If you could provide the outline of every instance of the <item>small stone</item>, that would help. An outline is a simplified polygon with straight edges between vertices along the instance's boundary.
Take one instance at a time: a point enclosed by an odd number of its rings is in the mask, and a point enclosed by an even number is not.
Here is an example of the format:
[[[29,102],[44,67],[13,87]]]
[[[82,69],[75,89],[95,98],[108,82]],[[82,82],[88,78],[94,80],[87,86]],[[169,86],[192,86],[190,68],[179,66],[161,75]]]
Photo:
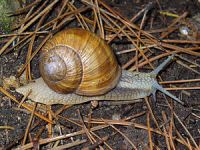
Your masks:
[[[121,115],[116,113],[112,115],[112,120],[120,120],[121,119]]]
[[[19,82],[16,78],[15,76],[11,76],[7,78],[4,78],[3,81],[3,88],[8,89],[12,88],[10,87],[18,88],[19,86]]]

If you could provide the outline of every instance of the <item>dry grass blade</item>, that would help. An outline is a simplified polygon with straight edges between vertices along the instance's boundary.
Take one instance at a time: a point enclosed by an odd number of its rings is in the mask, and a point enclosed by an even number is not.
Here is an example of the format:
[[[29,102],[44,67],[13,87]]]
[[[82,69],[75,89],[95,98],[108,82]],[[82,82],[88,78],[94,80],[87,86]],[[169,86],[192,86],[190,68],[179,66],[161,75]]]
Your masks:
[[[12,15],[18,15],[24,13],[34,6],[41,2],[43,0],[37,0],[32,3],[24,7],[19,9],[12,13]]]
[[[59,136],[51,138],[41,139],[38,141],[41,145],[44,144],[45,144],[59,140],[69,138],[75,136],[80,135],[85,133],[85,130],[82,130],[75,132],[64,135]],[[92,128],[91,129],[90,131],[94,131],[106,128],[110,125],[100,125]],[[18,148],[19,150],[24,149],[29,149],[33,147],[33,143],[28,143],[30,144],[27,144]]]
[[[1,92],[11,99],[12,100],[18,104],[20,103],[16,98],[4,89],[1,87],[0,88],[0,92]],[[47,122],[52,123],[51,121],[42,115],[37,112],[34,112],[35,115]],[[33,107],[23,103],[22,106],[23,107],[30,111],[31,113],[33,111]]]
[[[171,148],[174,150],[177,148],[175,148],[174,139],[172,138],[173,136],[173,129],[174,119],[172,113],[171,114],[170,122],[169,129],[169,140]],[[171,111],[173,111],[172,109]]]
[[[184,145],[188,147],[188,145],[186,141],[175,127],[173,124],[173,126],[177,135],[180,139],[180,141],[181,139],[183,143],[184,141]]]
[[[196,118],[200,119],[200,116],[194,113],[192,113],[190,114],[196,117]]]
[[[174,87],[170,88],[165,88],[165,89],[170,91],[171,89],[171,91],[176,90],[200,90],[200,86],[198,87],[178,87],[172,88]]]
[[[200,75],[200,72],[192,68],[186,64],[181,61],[177,60],[176,62],[182,66],[188,69],[189,70],[190,70],[195,73],[199,75]]]
[[[96,141],[92,135],[90,133],[86,126],[80,113],[80,110],[78,110],[78,114],[81,122],[82,123],[82,127],[86,134],[92,144],[94,144]]]
[[[153,66],[149,63],[148,59],[144,54],[142,50],[140,50],[140,49],[136,43],[132,39],[117,23],[112,19],[110,18],[114,16],[109,14],[111,13],[104,13],[101,15],[103,15],[115,26],[129,39],[127,40],[130,40],[134,46],[141,54],[144,58],[145,59],[148,61],[149,65],[153,68]],[[128,25],[127,22],[123,20],[125,18],[122,18],[124,17],[120,18],[121,16],[115,11],[111,9],[111,8],[101,1],[98,2],[101,4],[112,13],[116,16],[113,17],[117,19],[126,26],[140,41],[141,42],[143,43],[141,39],[139,37],[131,28],[132,27],[135,27],[132,23],[130,24],[130,21]],[[138,30],[142,32],[142,30],[138,29]],[[102,11],[102,9],[99,10]],[[129,25],[130,25],[132,26],[130,27]],[[148,47],[147,48],[148,50]]]
[[[175,19],[172,24],[168,26],[168,32],[162,34],[160,38],[163,39],[164,38],[172,32],[174,31],[172,27],[177,23],[188,15],[188,12],[184,12],[186,13],[183,13],[180,17]]]
[[[141,67],[142,67],[147,64],[148,64],[148,61],[151,62],[152,62],[158,59],[168,56],[172,54],[172,52],[168,52],[170,53],[164,53],[156,56],[152,58],[151,58],[147,61],[144,61],[140,63],[136,66]],[[133,71],[137,69],[135,68],[137,67],[133,66],[128,70]],[[123,68],[127,67],[125,65],[124,64]]]
[[[102,121],[102,119],[95,119],[93,118],[91,121],[91,123],[96,124],[105,124],[105,122],[113,125],[117,125],[128,126],[133,126],[135,128],[143,129],[148,131],[148,127],[144,125],[136,123],[126,121],[122,120],[113,120],[103,119],[105,121]],[[152,132],[157,133],[155,134],[163,135],[164,137],[164,133],[161,131],[160,131],[157,129],[150,128],[149,130]],[[173,137],[171,138],[177,141],[182,144],[187,146],[187,142],[186,144],[185,141],[181,139],[175,138],[177,137]],[[89,121],[85,119],[84,121],[87,122]],[[168,134],[167,136],[169,137]]]
[[[34,139],[37,139],[35,140],[39,139],[39,138],[46,128],[46,126],[47,122],[43,122],[43,120],[37,120],[37,121],[33,123],[30,129],[30,131],[31,131],[40,126],[42,126],[36,134],[35,133]],[[24,136],[22,135],[15,141],[14,141],[8,145],[5,146],[5,149],[9,149],[13,148],[14,145],[16,145],[16,143],[20,143],[18,142],[22,140]],[[64,110],[69,108],[70,107],[72,106],[64,106],[62,107],[55,112],[56,117],[57,116],[64,111]]]
[[[144,53],[135,42],[136,41],[132,40],[132,39],[123,29],[122,32],[125,36],[126,34],[126,36],[136,48],[147,62],[148,62],[151,67],[154,68],[151,63],[150,63],[148,59]],[[114,22],[108,15],[104,14],[106,18],[108,18],[109,21],[114,24],[117,28],[121,29],[121,27]],[[129,27],[129,31],[130,29],[133,33],[133,30],[127,25],[126,25],[128,29]]]
[[[34,103],[33,110],[32,110],[30,118],[25,132],[24,138],[22,144],[23,145],[25,145],[28,134],[30,130],[31,125],[33,120],[34,115],[37,105],[37,103]]]
[[[130,20],[130,22],[134,22],[135,19],[139,17],[137,16],[140,16],[144,11],[149,10],[152,6],[153,8],[152,4],[153,6],[153,3],[149,3],[148,5],[139,12],[138,13],[137,15],[133,16]],[[117,33],[112,36],[108,42],[109,44],[114,38],[115,40],[116,36],[118,36],[122,31],[122,30],[126,29],[126,27],[124,24],[122,27]]]
[[[32,34],[47,34],[50,32],[48,31],[40,31],[36,32],[30,32],[16,33],[6,34],[0,35],[0,38],[14,36],[26,36]]]
[[[34,40],[36,37],[36,35],[34,34],[31,41],[32,41],[29,46],[29,51],[27,55],[27,58],[26,63],[19,72],[18,75],[21,75],[23,73],[24,69],[28,67],[28,74],[27,74],[28,76],[26,77],[31,79],[30,66],[30,62],[32,59],[34,57],[44,44],[51,36],[50,32],[49,34],[38,47],[31,56],[31,53],[32,49],[34,41]],[[36,33],[40,28],[44,27],[45,26],[39,27],[42,23],[45,17],[48,13],[48,11],[50,11],[49,9],[41,18],[35,30]],[[54,23],[53,24],[53,31],[55,28],[59,28],[57,27],[61,25],[56,26],[57,22],[57,18]],[[61,10],[57,17],[58,18],[62,16],[61,15],[62,11]],[[47,22],[46,26],[48,24]]]
[[[24,20],[13,29],[14,30],[21,29],[30,21],[37,15],[38,15],[38,12],[39,14],[41,10],[45,9],[45,5],[46,5],[48,1],[44,1],[44,3],[32,13],[32,12],[34,8],[34,7],[31,8],[27,15],[26,15]]]
[[[190,79],[188,80],[183,80],[169,81],[164,81],[158,82],[161,84],[178,84],[182,83],[195,82],[200,82],[200,79]],[[165,89],[170,91],[177,90],[199,90],[200,88],[200,86],[196,86],[194,87],[173,87],[165,88]]]
[[[122,51],[115,53],[119,55],[120,54],[122,54],[136,51],[138,49],[135,48],[131,48],[133,49],[122,50]],[[155,44],[153,45],[144,46],[140,47],[143,51],[144,50],[147,48],[152,48],[156,46]],[[132,63],[128,63],[130,64],[126,66],[124,64],[124,68],[126,68],[131,64],[134,62],[130,62]],[[139,57],[138,55],[137,57]],[[135,60],[134,59],[134,61],[135,61]]]
[[[171,111],[170,123],[169,130],[169,134],[170,144],[174,147],[175,147],[173,141],[174,138],[172,136],[172,129],[175,129],[175,131],[177,135],[180,139],[182,144],[189,148],[190,146],[188,144],[187,140],[185,139],[184,138],[179,132],[176,128],[174,122],[175,118],[174,120],[174,115],[175,113],[173,109],[173,105],[172,107],[167,101],[167,104]]]
[[[148,111],[147,116],[147,123],[148,133],[148,137],[149,141],[150,149],[153,150],[152,136],[151,134],[150,127],[150,114]]]
[[[200,41],[196,40],[172,40],[166,39],[161,41],[164,41],[162,42],[169,43],[173,43],[186,44],[200,44]]]
[[[14,130],[15,128],[11,126],[0,126],[0,129],[5,129]]]
[[[167,133],[167,131],[164,125],[163,128],[163,129],[166,143],[167,147],[168,150],[171,150],[169,140]],[[168,122],[167,121],[167,119],[166,115],[164,111],[162,111],[162,115],[164,123]]]
[[[107,141],[109,137],[107,135],[106,137],[100,138],[98,137],[100,140],[89,146],[81,149],[84,150],[89,150],[94,149],[100,147],[100,149],[104,149],[103,148],[101,145],[105,143],[106,139]],[[110,147],[107,148],[112,149]],[[93,135],[94,135],[94,134],[93,133]],[[96,137],[97,137],[97,136],[96,135]]]
[[[89,30],[89,28],[87,24],[83,18],[83,17],[80,12],[76,14],[74,14],[80,24],[83,29],[85,29]],[[66,2],[66,6],[67,4],[70,10],[71,8],[71,11],[77,11],[78,9],[71,3]]]
[[[91,131],[91,135],[92,134],[99,139],[98,142],[97,142],[91,147],[94,148],[92,147],[96,148],[101,145],[104,144],[108,149],[113,150],[113,149],[105,142],[113,136],[113,134],[108,136],[106,136],[102,138],[98,136],[98,135]],[[102,148],[101,146],[100,148]]]
[[[30,42],[30,38],[33,34],[33,33],[24,37],[19,41],[18,40],[18,44],[17,42],[13,47],[7,49],[4,53],[6,54],[17,48],[18,48],[18,51],[23,47],[29,42]]]
[[[88,141],[84,139],[82,140],[77,140],[71,143],[65,144],[60,146],[54,147],[53,146],[52,150],[61,150],[71,148],[75,146],[77,146],[87,142]]]
[[[200,79],[189,79],[187,80],[182,80],[168,81],[164,81],[158,82],[161,84],[172,84],[181,83],[194,82],[200,82]]]
[[[49,104],[47,107],[47,112],[49,120],[53,121],[51,120],[53,120],[51,111],[51,107]],[[53,137],[52,132],[53,134],[52,129],[52,124],[48,123],[48,136],[49,138]]]
[[[106,124],[109,124],[109,126],[110,126],[120,134],[127,140],[132,147],[132,148],[137,149],[133,142],[123,133],[113,125],[111,123],[110,125],[109,123],[102,119]]]
[[[24,102],[28,96],[31,92],[31,90],[26,94],[28,95],[24,95],[24,96],[20,102],[18,106],[19,109],[21,106]]]
[[[21,29],[17,32],[19,33],[22,33],[24,31],[31,25],[39,18],[52,8],[59,0],[54,0],[52,3],[36,16],[29,22]],[[0,55],[4,52],[7,47],[8,49],[8,47],[17,37],[18,36],[13,36],[0,50]]]
[[[167,48],[175,51],[184,53],[196,56],[200,56],[200,53],[199,52],[195,52],[190,50],[189,52],[188,49],[173,45],[165,43],[159,42],[161,43],[157,43],[157,45],[159,45],[165,48]]]
[[[29,44],[28,51],[26,59],[26,61],[27,63],[29,59],[30,61],[32,53],[35,40],[36,40],[36,34],[34,34],[31,38],[31,40]],[[31,66],[29,62],[26,69],[26,78],[27,82],[28,80],[32,80],[31,70]],[[36,27],[35,31],[39,30],[38,29],[44,21],[44,18],[45,20],[47,13],[48,15],[48,10],[40,19]]]
[[[199,148],[196,142],[189,131],[188,130],[179,118],[175,112],[173,112],[173,114],[178,121],[181,125],[188,135],[190,139],[197,149]]]
[[[46,38],[42,41],[38,47],[31,56],[29,60],[26,61],[26,62],[21,69],[20,71],[19,69],[18,76],[22,76],[21,75],[27,66],[31,61],[34,57],[39,51],[45,43],[52,35],[53,34],[48,34],[50,35],[46,36]]]
[[[192,146],[188,138],[186,139],[187,141],[189,150],[193,150]]]
[[[152,118],[153,118],[154,122],[156,125],[159,131],[161,131],[161,130],[155,117],[155,115],[154,115],[150,105],[147,97],[144,98],[146,103],[147,107],[148,108]]]
[[[105,124],[105,121],[108,123],[109,121],[109,124],[117,124],[121,125],[119,124],[124,125],[132,125],[137,128],[148,130],[150,130],[152,132],[165,136],[165,133],[164,135],[161,131],[160,133],[158,130],[151,129],[153,128],[147,129],[149,128],[142,125],[130,122],[125,123],[123,120],[118,120],[120,121],[114,120],[109,120],[102,121],[102,119],[96,119],[96,122],[94,118],[93,120],[92,118],[91,123],[100,124]],[[174,137],[170,137],[173,139],[174,139],[179,142],[185,145],[186,145],[188,144],[184,142],[184,141]],[[69,121],[73,123],[78,124],[72,121],[67,119]],[[168,134],[167,137],[169,138]],[[88,120],[83,120],[86,121]]]
[[[96,10],[95,12],[95,8],[94,11],[95,13],[96,11],[97,19],[98,20],[97,23],[99,21],[99,27],[101,39],[102,37],[104,40],[105,37],[104,28],[103,27],[103,23],[101,17],[102,19],[101,15],[99,5],[97,0],[95,0]]]

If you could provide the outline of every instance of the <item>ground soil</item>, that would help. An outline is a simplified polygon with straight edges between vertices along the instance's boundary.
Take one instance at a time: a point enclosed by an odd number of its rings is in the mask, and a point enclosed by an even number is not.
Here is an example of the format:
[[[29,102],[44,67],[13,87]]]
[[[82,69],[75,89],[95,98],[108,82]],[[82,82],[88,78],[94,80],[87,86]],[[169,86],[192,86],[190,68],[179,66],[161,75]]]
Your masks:
[[[7,146],[24,134],[31,113],[21,108],[17,108],[17,105],[8,98],[0,93],[0,125],[8,125],[14,127],[14,130],[8,130],[0,129],[0,147]],[[188,103],[186,107],[179,104],[175,103],[174,110],[182,120],[194,138],[199,144],[200,135],[198,129],[200,129],[200,120],[189,115],[196,110],[195,113],[199,114],[200,113],[199,109],[200,91],[190,90],[190,96],[183,94],[179,91],[172,93],[178,96],[182,96],[182,99]],[[122,118],[142,112],[146,112],[148,110],[144,101],[140,103],[115,106],[102,106],[93,110],[93,117],[108,119],[112,119],[113,116],[117,116]],[[162,10],[173,12],[176,14],[181,14],[186,11],[190,12],[190,17],[200,13],[200,7],[197,1],[191,0],[161,0],[160,3]],[[141,10],[149,1],[147,0],[135,0],[105,0],[111,7],[118,11],[124,16],[129,18]],[[0,57],[0,70],[2,69],[1,73],[4,77],[8,77],[12,75],[15,75],[19,67],[25,60],[24,56],[26,52],[22,51],[18,57],[13,52]],[[161,73],[162,79],[167,80],[187,79],[200,78],[196,74],[186,69],[175,63],[172,63],[166,70]],[[131,127],[117,126],[119,130],[123,132],[139,149],[145,149],[148,144],[148,133],[145,131],[136,129]],[[152,104],[154,114],[159,121],[162,117],[162,112],[165,111],[169,116],[169,109],[166,104],[162,94],[158,93],[157,96],[157,103]],[[116,134],[107,141],[113,149],[131,149],[131,147],[121,135]],[[90,103],[75,106],[63,112],[63,115],[71,117],[77,118],[77,110],[79,109],[83,116],[88,116],[90,108]],[[171,20],[167,17],[165,21],[160,18],[155,18],[155,28],[162,28],[168,26]],[[167,149],[164,138],[153,134],[153,141],[157,144],[160,149]],[[67,124],[61,121],[57,121],[66,129],[62,133],[68,133],[79,130],[79,128],[72,125],[69,123]],[[36,56],[32,62],[32,71],[35,78],[39,77],[38,66],[38,57]],[[120,64],[124,64],[131,56],[121,55],[118,57]],[[107,129],[98,132],[98,135],[105,136],[113,133],[111,129]],[[136,118],[135,122],[146,124],[146,116],[141,116]],[[176,125],[184,136],[185,133],[178,122]],[[11,89],[12,94],[20,99],[20,95],[16,93],[14,89]],[[200,58],[190,58],[192,56],[185,56],[192,59],[196,59],[196,63],[200,63]],[[63,107],[59,105],[53,106],[53,110]],[[85,138],[83,137],[75,137],[78,139]],[[152,127],[156,127],[155,126],[152,121]],[[74,149],[80,149],[80,147],[75,147]],[[184,148],[180,146],[179,149]],[[187,86],[191,86],[188,83]],[[150,97],[151,101],[152,97]]]

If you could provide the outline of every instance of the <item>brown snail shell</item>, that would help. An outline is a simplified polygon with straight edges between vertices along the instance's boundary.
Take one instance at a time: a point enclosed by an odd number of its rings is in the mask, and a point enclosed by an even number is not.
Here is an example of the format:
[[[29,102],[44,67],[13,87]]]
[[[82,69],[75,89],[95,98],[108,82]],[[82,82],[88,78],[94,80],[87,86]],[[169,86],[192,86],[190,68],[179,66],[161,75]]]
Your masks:
[[[104,40],[95,35],[95,34],[83,29],[74,28],[72,29],[67,29],[60,32],[55,35],[49,40],[46,43],[42,49],[41,54],[39,67],[41,75],[47,85],[52,89],[57,92],[62,93],[68,93],[73,92],[77,94],[82,95],[92,96],[105,94],[116,86],[121,75],[121,71],[120,67],[117,62],[116,58],[113,52]]]

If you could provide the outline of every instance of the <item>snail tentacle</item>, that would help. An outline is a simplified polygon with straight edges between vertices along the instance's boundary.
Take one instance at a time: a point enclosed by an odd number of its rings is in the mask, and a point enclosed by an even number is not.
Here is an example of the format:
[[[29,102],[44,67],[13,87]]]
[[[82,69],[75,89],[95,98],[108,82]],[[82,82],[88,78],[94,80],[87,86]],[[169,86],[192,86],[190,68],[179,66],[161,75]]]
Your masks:
[[[158,90],[170,97],[176,101],[182,104],[183,106],[184,104],[184,102],[179,99],[172,94],[166,90],[160,85],[159,85],[157,81],[153,84],[152,85],[153,89],[154,87],[154,91],[152,92],[154,100],[155,101],[156,101],[156,97],[155,95],[157,90]],[[158,75],[158,73],[164,69],[169,63],[171,63],[174,58],[174,54],[170,56],[155,69],[150,73],[153,74]]]

